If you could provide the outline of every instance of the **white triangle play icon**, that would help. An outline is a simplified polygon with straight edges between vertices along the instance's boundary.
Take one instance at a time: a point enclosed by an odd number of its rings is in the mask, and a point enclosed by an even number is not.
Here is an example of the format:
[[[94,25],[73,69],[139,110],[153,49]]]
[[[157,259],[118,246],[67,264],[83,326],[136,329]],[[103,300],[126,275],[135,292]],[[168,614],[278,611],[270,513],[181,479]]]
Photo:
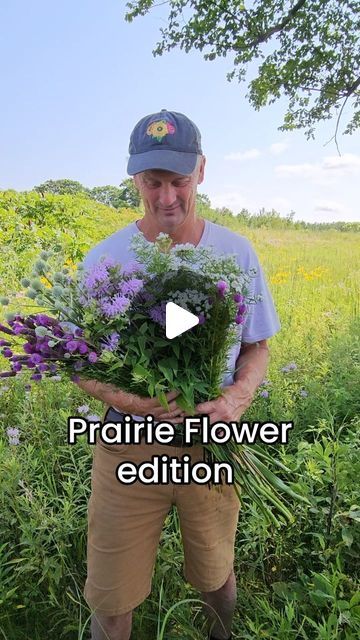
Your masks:
[[[199,323],[199,318],[195,315],[184,309],[178,305],[172,302],[168,302],[166,305],[166,336],[168,339],[172,339],[180,335],[195,326]]]

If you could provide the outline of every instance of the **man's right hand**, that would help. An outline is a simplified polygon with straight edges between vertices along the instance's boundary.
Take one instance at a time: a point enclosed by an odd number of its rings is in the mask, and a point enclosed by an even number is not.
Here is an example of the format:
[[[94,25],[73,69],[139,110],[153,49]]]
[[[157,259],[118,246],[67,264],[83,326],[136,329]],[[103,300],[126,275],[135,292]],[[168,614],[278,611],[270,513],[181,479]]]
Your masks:
[[[179,392],[173,391],[166,394],[166,398],[170,409],[167,410],[162,406],[157,398],[143,397],[120,390],[112,385],[92,380],[86,380],[80,379],[76,384],[85,392],[108,405],[125,414],[142,416],[151,415],[159,421],[168,421],[175,424],[184,420],[185,412],[177,406],[175,398],[179,395]]]

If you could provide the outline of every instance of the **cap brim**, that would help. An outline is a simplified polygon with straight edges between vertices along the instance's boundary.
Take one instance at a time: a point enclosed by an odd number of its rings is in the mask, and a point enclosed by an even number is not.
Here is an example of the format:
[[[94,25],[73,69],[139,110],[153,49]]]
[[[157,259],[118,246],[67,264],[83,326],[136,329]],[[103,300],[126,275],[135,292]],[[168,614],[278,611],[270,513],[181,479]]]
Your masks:
[[[197,160],[197,154],[195,153],[178,152],[164,149],[165,150],[153,150],[138,154],[131,155],[128,161],[127,171],[130,176],[147,170],[158,169],[164,170],[181,174],[182,175],[188,175],[192,174],[195,168]]]

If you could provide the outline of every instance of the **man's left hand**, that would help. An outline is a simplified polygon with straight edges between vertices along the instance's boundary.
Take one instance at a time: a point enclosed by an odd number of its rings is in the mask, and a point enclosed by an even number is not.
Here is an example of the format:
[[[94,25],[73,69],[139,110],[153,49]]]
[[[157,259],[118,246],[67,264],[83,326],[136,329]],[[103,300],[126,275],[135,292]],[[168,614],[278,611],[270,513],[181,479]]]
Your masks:
[[[253,394],[245,383],[237,383],[224,388],[221,396],[214,400],[198,404],[195,408],[197,414],[205,414],[209,416],[210,422],[212,424],[219,421],[225,422],[238,421],[242,415],[250,405],[253,399]]]

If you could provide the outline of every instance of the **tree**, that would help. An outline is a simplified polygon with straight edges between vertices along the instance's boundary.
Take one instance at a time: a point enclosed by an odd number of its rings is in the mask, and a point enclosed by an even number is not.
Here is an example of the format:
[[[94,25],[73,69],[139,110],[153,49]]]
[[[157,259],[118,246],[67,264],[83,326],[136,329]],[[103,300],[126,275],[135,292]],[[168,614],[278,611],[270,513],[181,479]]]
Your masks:
[[[42,194],[46,193],[50,193],[56,195],[84,193],[88,193],[88,189],[87,189],[80,183],[76,181],[68,179],[61,179],[57,180],[49,180],[39,185],[34,187],[35,191]]]
[[[202,206],[210,208],[211,207],[211,203],[210,199],[208,195],[203,193],[197,193],[196,196],[196,205],[198,206]]]
[[[123,189],[115,186],[109,185],[103,186],[95,187],[89,190],[89,196],[96,201],[111,207],[117,208],[127,206],[127,202],[124,200],[123,193]]]
[[[234,69],[227,76],[228,80],[244,81],[248,72],[249,63],[258,62],[256,74],[249,82],[247,96],[251,105],[258,109],[285,96],[288,102],[281,130],[305,129],[307,137],[314,137],[315,126],[321,121],[337,115],[334,138],[336,142],[339,125],[346,104],[349,111],[352,104],[352,114],[343,132],[351,135],[360,125],[360,13],[358,0],[218,0],[170,0],[163,2],[156,0],[132,0],[125,5],[129,9],[124,18],[130,22],[136,17],[147,13],[158,4],[169,4],[168,24],[160,30],[163,39],[157,44],[153,54],[160,55],[178,46],[188,52],[192,49],[205,50],[204,59],[213,60],[220,56],[233,55]]]
[[[122,200],[126,203],[127,206],[132,207],[137,207],[140,205],[141,199],[139,192],[132,178],[127,178],[122,181],[120,185],[121,195]]]

